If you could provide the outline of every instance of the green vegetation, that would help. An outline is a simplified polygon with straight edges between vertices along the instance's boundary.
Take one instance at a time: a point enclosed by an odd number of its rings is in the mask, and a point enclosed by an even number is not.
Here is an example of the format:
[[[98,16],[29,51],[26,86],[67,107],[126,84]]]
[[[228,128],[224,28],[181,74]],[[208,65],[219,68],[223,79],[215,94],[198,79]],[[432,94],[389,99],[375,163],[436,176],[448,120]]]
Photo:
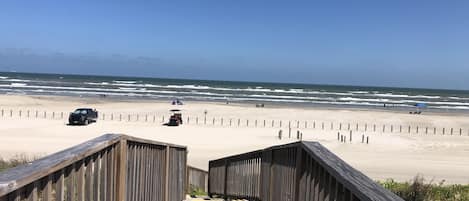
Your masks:
[[[204,190],[193,185],[190,185],[189,192],[190,190],[189,194],[192,196],[206,196],[207,194]]]
[[[6,169],[15,167],[20,165],[25,164],[37,159],[38,157],[33,157],[32,159],[23,154],[19,154],[21,155],[16,155],[13,157],[7,160],[3,158],[0,157],[0,172],[6,170]]]
[[[417,175],[412,181],[408,182],[400,183],[390,179],[383,182],[379,182],[382,186],[396,194],[402,198],[407,201],[469,201],[469,185],[444,185],[444,180],[438,183],[434,183],[431,181],[426,183],[424,179],[421,175]]]

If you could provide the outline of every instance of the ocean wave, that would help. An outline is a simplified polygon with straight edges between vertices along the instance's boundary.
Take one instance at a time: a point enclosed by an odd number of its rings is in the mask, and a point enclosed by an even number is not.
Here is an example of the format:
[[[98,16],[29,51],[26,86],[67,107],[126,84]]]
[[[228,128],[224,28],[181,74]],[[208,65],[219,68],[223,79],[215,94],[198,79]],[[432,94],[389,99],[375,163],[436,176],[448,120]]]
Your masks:
[[[0,76],[0,79],[8,79],[9,77]]]
[[[125,84],[134,84],[138,82],[139,81],[127,80],[116,80],[112,81],[115,83],[119,83],[120,85],[120,83]]]
[[[27,84],[23,83],[12,83],[8,86],[12,86],[16,87],[21,86],[19,87],[27,86]]]

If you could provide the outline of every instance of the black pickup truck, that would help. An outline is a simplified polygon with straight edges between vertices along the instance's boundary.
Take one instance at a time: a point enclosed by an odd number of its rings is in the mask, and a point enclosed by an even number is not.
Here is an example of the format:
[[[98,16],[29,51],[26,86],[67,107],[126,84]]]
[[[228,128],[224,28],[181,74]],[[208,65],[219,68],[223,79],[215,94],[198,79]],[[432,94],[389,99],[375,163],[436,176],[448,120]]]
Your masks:
[[[77,109],[69,115],[69,125],[74,125],[79,124],[84,125],[88,125],[89,123],[96,122],[98,118],[98,111],[97,113],[96,109],[86,108],[80,108],[78,109]]]

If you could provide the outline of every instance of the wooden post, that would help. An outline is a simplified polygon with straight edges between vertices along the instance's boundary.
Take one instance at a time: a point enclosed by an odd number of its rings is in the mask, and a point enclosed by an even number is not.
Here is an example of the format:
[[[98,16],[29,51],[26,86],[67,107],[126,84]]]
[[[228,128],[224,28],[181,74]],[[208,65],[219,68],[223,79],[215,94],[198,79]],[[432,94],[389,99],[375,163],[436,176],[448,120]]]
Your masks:
[[[12,117],[13,113],[12,109],[11,111],[10,109],[10,117]]]
[[[19,110],[19,116],[21,119],[22,114],[22,110]]]
[[[358,131],[359,127],[358,122],[356,125],[356,131]]]
[[[316,124],[314,120],[313,122],[313,129],[317,128],[316,127]]]
[[[273,125],[271,126],[273,129],[274,125],[274,120],[272,120],[271,124]]]
[[[321,127],[323,131],[324,129],[324,122],[322,122]]]
[[[436,127],[434,127],[434,135],[436,135]]]
[[[116,200],[119,201],[125,201],[126,199],[126,182],[127,162],[127,142],[125,139],[121,139],[119,143],[118,143],[115,151],[117,151],[117,155],[116,160],[117,158],[117,163],[116,174],[117,172],[116,179],[116,185],[117,185],[116,189],[117,191],[116,196]],[[103,193],[105,192],[100,192]]]
[[[266,120],[263,120],[263,124],[265,128],[266,126]]]
[[[402,133],[402,125],[400,125],[399,132]]]
[[[238,119],[238,128],[240,125],[240,119]]]
[[[185,123],[189,124],[189,119],[190,121],[189,115],[187,118],[187,122]]]
[[[304,127],[306,130],[307,126],[307,121],[305,121],[304,123]]]
[[[349,136],[350,142],[352,142],[352,132],[351,130]]]
[[[64,118],[63,112],[61,112],[61,119],[63,119],[63,116]],[[29,116],[29,109],[28,111],[28,118]]]
[[[365,124],[365,133],[367,130],[367,124]]]
[[[419,132],[419,127],[417,125],[416,130],[417,135]]]
[[[246,120],[246,126],[249,127],[249,120]]]
[[[221,118],[221,126],[223,126],[223,122],[224,124],[223,119],[223,118]]]
[[[119,121],[122,121],[122,114],[119,114]]]
[[[31,111],[27,110],[27,115],[28,119],[30,116],[30,112]],[[62,112],[62,114],[63,114],[63,113]]]
[[[364,143],[364,135],[362,133],[362,143]]]
[[[146,113],[145,118],[145,122],[149,121],[148,120],[148,115]]]
[[[212,125],[215,125],[215,118],[213,118],[212,123]]]
[[[47,118],[47,114],[45,110],[44,113],[44,118]]]
[[[257,118],[255,121],[255,127],[257,127]]]
[[[411,126],[409,126],[408,129],[408,133],[412,132],[411,131]]]
[[[374,124],[373,127],[373,132],[376,132],[376,124]]]
[[[350,123],[348,123],[348,129],[346,130],[350,130]]]
[[[130,121],[131,117],[129,113],[128,117],[128,121]]]
[[[443,128],[442,131],[443,135],[445,135],[445,128]]]
[[[4,115],[4,109],[1,110],[2,118]]]
[[[333,122],[331,122],[331,130],[333,130]]]
[[[453,129],[452,127],[450,131],[451,135],[453,135]]]
[[[198,126],[198,117],[196,117],[196,123]]]
[[[338,132],[337,135],[337,139],[339,142],[340,138],[340,132]]]
[[[391,125],[391,133],[393,133],[393,125]]]
[[[385,125],[383,125],[382,133],[385,133]]]
[[[428,127],[426,127],[425,132],[425,134],[428,134]]]
[[[282,126],[282,121],[280,119],[280,123],[279,124],[281,128]]]
[[[367,136],[366,139],[366,143],[369,144],[369,136]]]
[[[462,129],[460,127],[460,131],[459,132],[461,136],[462,134]]]
[[[299,128],[299,123],[301,122],[297,121],[297,128]]]

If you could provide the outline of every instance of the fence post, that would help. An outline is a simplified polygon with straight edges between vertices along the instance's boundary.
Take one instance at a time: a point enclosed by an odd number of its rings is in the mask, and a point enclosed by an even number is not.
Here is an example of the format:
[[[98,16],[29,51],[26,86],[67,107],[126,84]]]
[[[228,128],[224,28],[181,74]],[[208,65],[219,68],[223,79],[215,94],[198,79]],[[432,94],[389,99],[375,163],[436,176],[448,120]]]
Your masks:
[[[187,122],[185,123],[189,124],[190,119],[188,115],[187,120]]]
[[[339,142],[340,138],[340,132],[338,132],[337,135],[337,139]]]
[[[299,128],[299,123],[301,122],[297,121],[297,128]]]
[[[393,133],[393,125],[391,125],[391,133]]]
[[[408,129],[408,133],[412,132],[411,131],[411,126],[409,126]]]
[[[376,132],[376,124],[374,124],[373,127],[373,132]]]
[[[148,115],[146,113],[145,118],[145,122],[149,121],[148,120]]]
[[[257,118],[255,121],[255,127],[257,127]]]
[[[367,124],[365,124],[365,133],[367,130]]]
[[[385,125],[383,125],[383,128],[382,133],[385,133]]]
[[[350,130],[350,123],[348,123],[348,129],[346,130]]]
[[[436,127],[434,127],[434,135],[436,135]]]
[[[117,154],[117,175],[116,179],[117,187],[117,191],[116,200],[119,201],[124,201],[126,198],[126,181],[127,161],[127,143],[126,139],[121,139],[119,143],[117,145],[117,150],[116,148]]]
[[[339,123],[339,130],[342,130],[342,123]]]
[[[13,113],[12,109],[11,111],[10,109],[10,117],[12,117]]]
[[[274,120],[272,120],[272,127],[274,127]]]
[[[4,115],[4,109],[1,110],[2,118]]]
[[[30,110],[28,110],[27,112],[27,116],[29,119],[30,115]]]
[[[22,110],[19,110],[19,115],[21,118],[22,114]]]
[[[453,129],[452,127],[450,133],[451,131],[451,135],[453,135]]]
[[[282,127],[282,121],[280,119],[280,127]]]
[[[358,122],[356,125],[356,131],[358,131],[359,127]]]
[[[212,123],[212,125],[215,125],[215,118],[213,118]]]
[[[350,137],[349,138],[351,143],[352,141],[352,131],[350,131]]]
[[[417,135],[419,132],[419,127],[417,125],[416,130]]]
[[[306,130],[307,126],[307,121],[305,121],[304,123],[304,127]]]
[[[399,132],[402,133],[402,125],[400,125]]]
[[[223,119],[223,118],[221,118],[221,126],[223,126],[223,122],[224,124]]]
[[[264,127],[266,127],[266,120],[264,118],[263,123]]]
[[[47,118],[47,114],[45,110],[44,113],[44,118]]]
[[[462,134],[462,128],[460,128],[460,132],[459,132],[461,136]]]
[[[322,122],[321,127],[323,131],[324,129],[324,122]]]
[[[63,119],[63,112],[61,112],[61,119]],[[29,109],[28,111],[28,118],[29,116]]]
[[[333,122],[331,122],[331,130],[333,130]]]
[[[314,120],[313,122],[313,129],[317,128],[316,127],[316,124]]]
[[[444,127],[442,131],[443,135],[445,135],[445,129]]]

